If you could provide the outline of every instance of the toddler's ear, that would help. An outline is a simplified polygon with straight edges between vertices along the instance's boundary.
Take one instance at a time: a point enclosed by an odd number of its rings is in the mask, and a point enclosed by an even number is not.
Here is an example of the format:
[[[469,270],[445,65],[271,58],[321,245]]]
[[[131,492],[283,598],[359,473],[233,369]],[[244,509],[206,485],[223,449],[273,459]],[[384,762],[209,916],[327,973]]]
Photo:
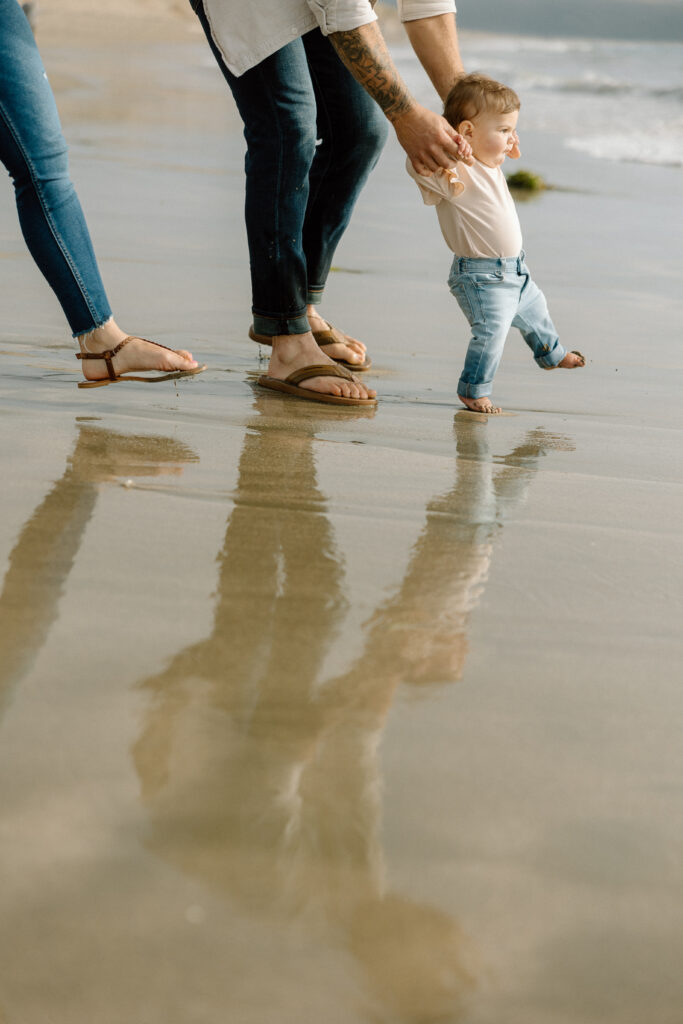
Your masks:
[[[468,120],[464,120],[456,127],[456,131],[468,140],[473,136],[474,126],[472,122]]]

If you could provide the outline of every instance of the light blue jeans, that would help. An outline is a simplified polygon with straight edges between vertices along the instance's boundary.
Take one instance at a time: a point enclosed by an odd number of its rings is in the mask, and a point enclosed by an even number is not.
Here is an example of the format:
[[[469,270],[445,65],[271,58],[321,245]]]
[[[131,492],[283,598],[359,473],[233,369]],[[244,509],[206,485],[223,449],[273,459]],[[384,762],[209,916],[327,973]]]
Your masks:
[[[74,335],[83,334],[107,322],[111,313],[83,213],[68,172],[67,151],[53,95],[26,16],[16,0],[0,0],[0,162],[5,165],[13,181],[21,229],[30,252],[60,303]]]
[[[457,300],[472,329],[464,367],[458,386],[458,394],[469,399],[491,396],[493,382],[502,354],[507,335],[511,327],[518,328],[541,368],[554,368],[566,355],[549,314],[545,297],[532,280],[522,251],[517,258],[454,258],[448,281],[449,288]]]

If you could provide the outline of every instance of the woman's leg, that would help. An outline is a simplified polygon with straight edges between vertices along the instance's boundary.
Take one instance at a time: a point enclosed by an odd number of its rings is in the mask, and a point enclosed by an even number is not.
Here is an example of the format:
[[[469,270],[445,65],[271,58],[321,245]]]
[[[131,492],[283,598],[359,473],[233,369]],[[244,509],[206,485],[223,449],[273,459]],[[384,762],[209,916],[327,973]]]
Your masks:
[[[0,159],[7,168],[13,180],[21,229],[30,252],[61,305],[74,336],[86,336],[90,351],[97,352],[115,347],[127,335],[113,320],[82,210],[68,172],[67,151],[54,99],[28,21],[16,0],[0,0]],[[187,353],[170,353],[136,339],[117,359],[116,372],[138,369],[186,369],[196,364]],[[107,375],[104,361],[94,360],[82,365],[88,379],[99,379]]]
[[[74,336],[101,326],[112,316],[79,201],[69,177],[66,146],[53,96],[28,22],[16,0],[0,0],[0,158],[7,168],[13,180],[21,229],[32,256],[59,300]]]

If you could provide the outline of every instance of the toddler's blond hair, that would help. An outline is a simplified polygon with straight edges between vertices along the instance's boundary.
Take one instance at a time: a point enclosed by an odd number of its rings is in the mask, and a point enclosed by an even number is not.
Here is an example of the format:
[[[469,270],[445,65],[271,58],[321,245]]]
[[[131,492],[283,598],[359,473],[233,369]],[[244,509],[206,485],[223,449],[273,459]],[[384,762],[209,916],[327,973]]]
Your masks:
[[[479,73],[473,73],[459,78],[448,94],[444,106],[444,116],[454,129],[463,121],[472,120],[482,112],[505,114],[520,109],[520,101],[515,91],[491,78]]]

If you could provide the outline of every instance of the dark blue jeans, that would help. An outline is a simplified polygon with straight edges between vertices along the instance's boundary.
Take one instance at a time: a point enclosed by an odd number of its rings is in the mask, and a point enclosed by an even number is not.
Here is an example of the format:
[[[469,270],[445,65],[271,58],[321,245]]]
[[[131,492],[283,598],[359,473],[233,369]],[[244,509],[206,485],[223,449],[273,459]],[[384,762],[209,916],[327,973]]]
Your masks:
[[[30,252],[60,303],[74,335],[84,334],[107,321],[111,313],[83,213],[68,172],[67,152],[54,99],[29,24],[17,0],[0,0],[0,158],[13,179],[21,229]]]
[[[302,333],[309,329],[305,305],[320,302],[337,244],[347,226],[359,194],[384,145],[388,132],[386,121],[379,108],[341,62],[329,41],[317,29],[290,43],[238,78],[228,70],[212,37],[201,0],[190,0],[205,30],[210,45],[234,97],[243,123],[247,145],[245,214],[251,267],[253,324],[256,332],[267,336]]]

